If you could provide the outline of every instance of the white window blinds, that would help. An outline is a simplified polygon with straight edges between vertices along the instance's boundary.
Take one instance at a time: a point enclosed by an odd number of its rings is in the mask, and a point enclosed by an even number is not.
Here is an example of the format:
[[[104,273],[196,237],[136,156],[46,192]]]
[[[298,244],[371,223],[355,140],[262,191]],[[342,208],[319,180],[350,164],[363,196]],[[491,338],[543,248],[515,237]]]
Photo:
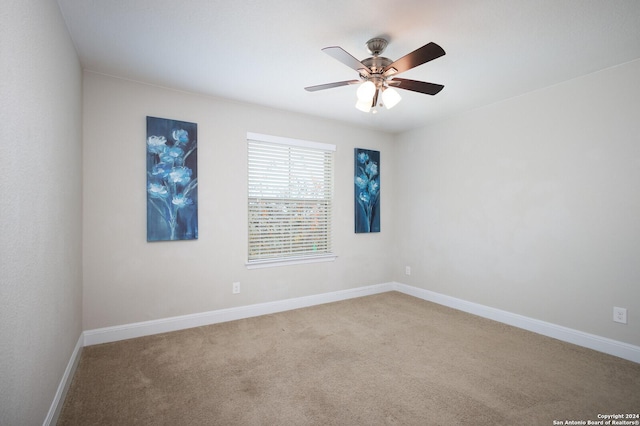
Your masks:
[[[333,194],[333,152],[336,146],[330,145],[250,133],[246,136],[248,140],[248,263],[270,260],[283,260],[330,255],[332,251],[331,238],[331,225]]]

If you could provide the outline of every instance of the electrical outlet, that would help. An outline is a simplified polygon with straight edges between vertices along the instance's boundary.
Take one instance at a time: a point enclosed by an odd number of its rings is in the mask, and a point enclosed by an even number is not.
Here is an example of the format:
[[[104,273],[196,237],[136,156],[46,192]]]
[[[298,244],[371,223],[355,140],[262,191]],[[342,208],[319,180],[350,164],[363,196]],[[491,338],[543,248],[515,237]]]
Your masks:
[[[627,308],[615,307],[613,309],[613,321],[616,322],[620,323],[627,324]]]
[[[240,282],[234,282],[232,286],[232,290],[233,294],[239,294],[240,292]]]
[[[405,275],[411,275],[411,267],[409,266],[405,266]]]

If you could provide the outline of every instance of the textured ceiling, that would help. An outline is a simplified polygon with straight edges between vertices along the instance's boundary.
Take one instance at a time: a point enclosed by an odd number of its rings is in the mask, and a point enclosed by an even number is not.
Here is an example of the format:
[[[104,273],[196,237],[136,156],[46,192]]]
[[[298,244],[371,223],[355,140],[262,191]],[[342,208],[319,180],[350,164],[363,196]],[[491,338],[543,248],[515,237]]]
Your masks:
[[[398,0],[394,2],[377,0],[240,0],[236,1],[204,0],[58,0],[83,66],[87,70],[172,88],[331,118],[394,132],[408,130],[482,106],[640,58],[640,0]],[[431,41],[443,47],[447,55],[403,73],[400,77],[443,84],[445,88],[436,97],[400,90],[403,100],[393,109],[367,114],[355,109],[356,87],[346,86],[318,92],[306,92],[303,87],[357,78],[357,73],[321,51],[324,46],[340,46],[360,60],[369,56],[365,44],[368,39],[383,35],[391,41],[383,56],[395,60]],[[596,87],[593,94],[607,87]]]

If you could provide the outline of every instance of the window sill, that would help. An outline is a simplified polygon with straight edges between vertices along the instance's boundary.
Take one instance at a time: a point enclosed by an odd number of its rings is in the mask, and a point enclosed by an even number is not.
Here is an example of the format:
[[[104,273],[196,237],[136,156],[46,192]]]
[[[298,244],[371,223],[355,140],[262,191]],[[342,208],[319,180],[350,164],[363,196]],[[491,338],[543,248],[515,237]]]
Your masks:
[[[267,260],[250,261],[246,263],[247,269],[254,269],[274,267],[303,264],[326,262],[331,262],[336,260],[337,256],[332,254],[327,255],[307,257],[291,258],[286,258]]]

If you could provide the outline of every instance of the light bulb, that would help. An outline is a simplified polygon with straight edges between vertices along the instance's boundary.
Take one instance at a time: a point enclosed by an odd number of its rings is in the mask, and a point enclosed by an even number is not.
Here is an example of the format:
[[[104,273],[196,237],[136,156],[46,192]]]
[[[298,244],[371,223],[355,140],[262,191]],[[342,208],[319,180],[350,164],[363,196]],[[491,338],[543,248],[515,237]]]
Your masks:
[[[356,106],[356,108],[364,112],[368,113],[371,108],[372,102],[371,100],[365,100],[367,101],[359,100],[358,100],[355,106]]]
[[[386,88],[382,94],[382,99],[383,103],[387,109],[391,109],[401,100],[401,96],[399,94],[395,89],[391,88]]]
[[[376,90],[375,84],[370,81],[366,81],[358,88],[357,92],[357,96],[360,101],[367,101],[371,103]]]

